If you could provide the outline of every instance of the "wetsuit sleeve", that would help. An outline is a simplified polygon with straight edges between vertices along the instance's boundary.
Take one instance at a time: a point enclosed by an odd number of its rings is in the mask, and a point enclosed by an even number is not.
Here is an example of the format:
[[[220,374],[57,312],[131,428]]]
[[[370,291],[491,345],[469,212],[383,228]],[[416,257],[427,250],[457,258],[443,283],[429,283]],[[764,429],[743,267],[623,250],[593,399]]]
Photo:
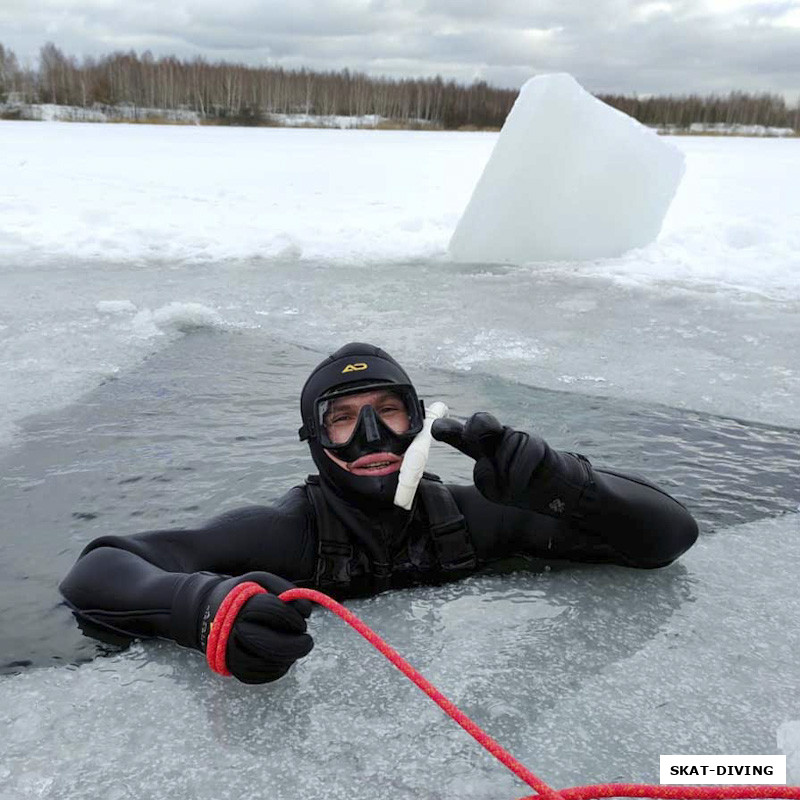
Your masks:
[[[221,575],[239,575],[252,571],[270,572],[293,582],[303,582],[313,576],[316,560],[316,534],[310,507],[302,487],[296,487],[273,507],[259,506],[246,508],[224,514],[198,529],[152,531],[131,536],[104,536],[90,543],[59,587],[67,602],[83,620],[116,632],[132,636],[156,636],[170,638],[190,646],[195,645],[192,613]]]
[[[594,469],[584,457],[552,451],[557,458],[553,460],[546,480],[542,480],[539,509],[532,511],[489,501],[474,487],[450,487],[465,518],[479,558],[485,562],[516,555],[523,555],[538,558],[610,563],[643,568],[661,567],[670,563],[691,547],[698,535],[696,522],[684,506],[665,492],[646,480],[607,470]],[[563,503],[552,503],[553,489],[559,485],[558,472],[564,470]],[[532,481],[531,505],[538,503],[535,475]]]

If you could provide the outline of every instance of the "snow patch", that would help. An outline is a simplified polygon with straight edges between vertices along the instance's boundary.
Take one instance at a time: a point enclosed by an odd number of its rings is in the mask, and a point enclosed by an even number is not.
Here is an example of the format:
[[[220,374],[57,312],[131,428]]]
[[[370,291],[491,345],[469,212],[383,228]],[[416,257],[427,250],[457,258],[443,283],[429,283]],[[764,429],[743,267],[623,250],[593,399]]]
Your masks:
[[[586,375],[577,376],[567,375],[562,375],[557,379],[561,383],[568,384],[568,385],[580,382],[595,383],[606,383],[607,381],[606,377]]]
[[[187,302],[172,302],[153,311],[149,309],[144,309],[137,313],[131,324],[134,331],[140,338],[149,338],[173,332],[186,334],[202,330],[224,330],[229,327],[215,310],[199,303]]]
[[[492,329],[477,333],[470,342],[454,348],[454,365],[456,369],[469,371],[477,364],[488,362],[493,363],[500,361],[511,361],[515,360],[532,361],[546,354],[546,349],[542,348],[536,341],[520,337],[505,331]]]
[[[98,313],[110,315],[120,315],[137,311],[136,305],[129,300],[110,300],[108,301],[99,301],[95,307]]]

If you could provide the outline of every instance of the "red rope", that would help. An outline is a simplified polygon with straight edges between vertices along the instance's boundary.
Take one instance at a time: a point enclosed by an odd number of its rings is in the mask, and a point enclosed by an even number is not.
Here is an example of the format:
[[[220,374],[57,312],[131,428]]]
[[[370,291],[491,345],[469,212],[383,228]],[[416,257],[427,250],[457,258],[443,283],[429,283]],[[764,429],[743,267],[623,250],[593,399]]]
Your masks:
[[[557,790],[552,788],[529,770],[479,727],[362,621],[338,602],[317,590],[296,588],[281,593],[278,598],[286,602],[302,599],[320,604],[344,620],[376,648],[395,666],[409,678],[467,732],[516,775],[538,792],[521,800],[547,799],[552,800],[590,800],[594,798],[622,797],[641,798],[664,798],[671,800],[743,800],[751,798],[787,798],[791,800],[800,800],[800,787],[773,785],[700,786],[657,785],[616,783],[581,786]],[[229,634],[239,610],[251,596],[267,591],[254,582],[246,582],[236,586],[226,597],[216,615],[209,636],[207,650],[208,663],[214,671],[230,676],[225,665],[225,651]]]
[[[698,786],[662,785],[613,783],[581,786],[558,790],[559,795],[567,800],[588,800],[592,798],[622,797],[667,798],[671,800],[744,800],[748,798],[800,798],[800,786],[766,785]]]
[[[257,583],[248,581],[236,585],[225,597],[219,608],[211,625],[206,646],[206,655],[209,666],[212,670],[223,676],[230,676],[231,674],[226,665],[226,651],[229,636],[237,616],[243,605],[252,597],[257,594],[266,593],[266,590]]]

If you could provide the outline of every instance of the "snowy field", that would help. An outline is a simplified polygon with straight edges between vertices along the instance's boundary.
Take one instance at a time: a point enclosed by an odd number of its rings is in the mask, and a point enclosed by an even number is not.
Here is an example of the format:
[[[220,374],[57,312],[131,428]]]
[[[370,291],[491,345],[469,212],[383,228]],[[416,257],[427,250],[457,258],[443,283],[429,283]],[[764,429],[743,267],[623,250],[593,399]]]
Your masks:
[[[307,370],[331,349],[353,338],[382,344],[406,365],[426,398],[443,397],[458,415],[487,407],[509,424],[537,430],[558,446],[653,476],[684,500],[701,521],[703,541],[674,567],[653,572],[598,567],[480,576],[453,586],[391,593],[353,607],[535,772],[557,785],[606,780],[657,780],[660,753],[800,753],[798,593],[800,428],[800,139],[673,138],[688,167],[658,241],[623,257],[582,263],[456,264],[447,255],[447,244],[498,135],[494,134],[258,129],[2,122],[0,126],[0,499],[0,667],[18,665],[0,679],[0,798],[240,797],[502,799],[522,796],[525,790],[335,620],[317,612],[310,623],[317,647],[283,682],[254,690],[212,677],[197,655],[165,644],[147,644],[79,666],[43,666],[95,655],[57,599],[55,585],[88,540],[103,534],[188,524],[244,502],[267,502],[303,477],[311,463],[296,440],[296,398]],[[437,451],[434,467],[447,477],[467,481],[470,469],[457,454]],[[800,784],[800,763],[790,761],[790,779]]]

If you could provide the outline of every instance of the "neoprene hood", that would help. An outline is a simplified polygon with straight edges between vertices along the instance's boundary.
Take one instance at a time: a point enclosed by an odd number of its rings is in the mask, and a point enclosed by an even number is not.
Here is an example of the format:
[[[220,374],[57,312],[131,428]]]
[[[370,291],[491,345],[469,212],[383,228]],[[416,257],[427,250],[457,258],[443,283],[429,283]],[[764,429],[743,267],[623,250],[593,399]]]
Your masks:
[[[396,434],[383,424],[373,425],[374,416],[367,411],[360,415],[357,429],[365,425],[374,433],[369,444],[362,439],[350,444],[342,459],[348,462],[367,452],[391,452],[402,455],[421,427],[424,416],[424,409],[405,370],[384,350],[366,343],[350,343],[337,350],[315,368],[305,383],[301,393],[301,412],[303,424],[299,431],[300,439],[308,441],[312,456],[324,483],[331,485],[338,494],[359,504],[391,505],[398,482],[398,472],[382,477],[353,475],[330,459],[324,451],[317,411],[318,403],[326,397],[360,391],[379,386],[397,386],[401,391],[409,413],[410,427],[406,434]]]

